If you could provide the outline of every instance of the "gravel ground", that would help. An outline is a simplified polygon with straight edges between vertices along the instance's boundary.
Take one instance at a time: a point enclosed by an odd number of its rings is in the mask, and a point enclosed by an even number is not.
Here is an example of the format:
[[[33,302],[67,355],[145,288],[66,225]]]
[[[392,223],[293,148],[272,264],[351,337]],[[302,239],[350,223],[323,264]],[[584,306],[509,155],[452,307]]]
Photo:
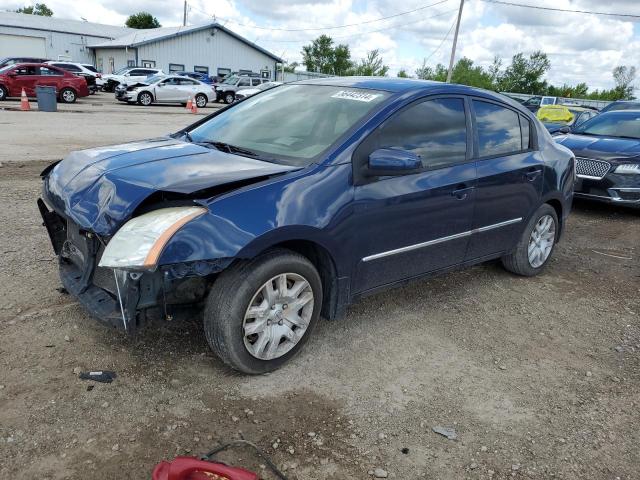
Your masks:
[[[74,110],[56,114],[0,112],[4,146],[0,171],[0,284],[0,478],[23,479],[147,479],[155,462],[181,454],[200,454],[215,446],[242,436],[260,445],[292,479],[361,479],[376,476],[403,479],[547,479],[638,479],[640,469],[640,212],[586,203],[576,204],[564,236],[544,274],[532,279],[513,277],[493,262],[370,297],[350,308],[344,321],[321,322],[303,352],[280,371],[261,377],[238,376],[225,368],[208,350],[198,317],[189,322],[170,323],[130,338],[100,326],[69,296],[60,294],[55,261],[34,204],[40,188],[38,174],[48,160],[60,157],[71,149],[154,135],[177,129],[191,120],[180,108],[160,107],[162,114],[126,106],[119,112],[105,100],[105,113],[92,111],[98,107],[78,104]],[[220,459],[258,471],[265,478],[273,478],[252,451],[241,449],[223,454]],[[111,385],[80,381],[76,371],[112,369],[119,375]],[[433,432],[433,426],[455,429],[455,441]]]

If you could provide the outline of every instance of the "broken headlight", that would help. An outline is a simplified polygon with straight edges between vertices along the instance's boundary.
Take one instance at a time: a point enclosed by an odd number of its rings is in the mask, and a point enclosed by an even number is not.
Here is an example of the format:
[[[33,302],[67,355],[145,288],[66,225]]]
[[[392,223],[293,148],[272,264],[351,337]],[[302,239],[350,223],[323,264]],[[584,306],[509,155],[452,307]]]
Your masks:
[[[165,246],[174,234],[183,226],[190,221],[204,214],[207,210],[202,207],[174,207],[158,209],[131,219],[118,230],[106,247],[100,261],[99,266],[114,268],[132,268],[151,269],[156,266],[161,253]]]

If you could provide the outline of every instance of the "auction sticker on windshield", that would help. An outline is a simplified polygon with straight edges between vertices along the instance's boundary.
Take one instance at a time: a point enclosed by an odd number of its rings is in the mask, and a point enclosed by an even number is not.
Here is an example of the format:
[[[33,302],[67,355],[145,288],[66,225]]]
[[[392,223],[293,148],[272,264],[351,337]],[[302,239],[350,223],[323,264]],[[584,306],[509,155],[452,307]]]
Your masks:
[[[352,100],[364,102],[370,102],[376,98],[380,97],[380,94],[375,94],[363,92],[355,91],[343,91],[336,92],[331,98],[336,98]]]

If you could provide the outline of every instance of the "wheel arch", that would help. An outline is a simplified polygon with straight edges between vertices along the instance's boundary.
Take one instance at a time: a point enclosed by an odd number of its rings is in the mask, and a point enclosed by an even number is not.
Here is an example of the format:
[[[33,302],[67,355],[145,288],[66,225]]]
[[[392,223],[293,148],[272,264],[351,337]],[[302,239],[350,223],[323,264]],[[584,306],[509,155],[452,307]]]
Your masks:
[[[146,90],[142,90],[142,91],[138,93],[136,100],[139,101],[141,95],[145,93],[148,93],[151,97],[153,103],[155,100],[155,96],[152,91]]]
[[[558,239],[560,239],[562,235],[564,230],[565,216],[565,208],[560,198],[554,196],[550,196],[546,198],[541,202],[549,205],[555,210],[558,220]]]

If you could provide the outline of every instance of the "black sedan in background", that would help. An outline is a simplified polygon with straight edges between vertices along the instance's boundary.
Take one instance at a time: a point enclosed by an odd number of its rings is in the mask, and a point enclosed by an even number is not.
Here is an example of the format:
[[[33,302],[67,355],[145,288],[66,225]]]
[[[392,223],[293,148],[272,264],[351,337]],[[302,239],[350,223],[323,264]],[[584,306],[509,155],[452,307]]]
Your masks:
[[[577,182],[575,188],[575,197],[580,197],[617,204],[640,207],[640,110],[625,110],[603,113],[574,128],[569,134],[555,137],[556,141],[572,150],[576,158]]]

